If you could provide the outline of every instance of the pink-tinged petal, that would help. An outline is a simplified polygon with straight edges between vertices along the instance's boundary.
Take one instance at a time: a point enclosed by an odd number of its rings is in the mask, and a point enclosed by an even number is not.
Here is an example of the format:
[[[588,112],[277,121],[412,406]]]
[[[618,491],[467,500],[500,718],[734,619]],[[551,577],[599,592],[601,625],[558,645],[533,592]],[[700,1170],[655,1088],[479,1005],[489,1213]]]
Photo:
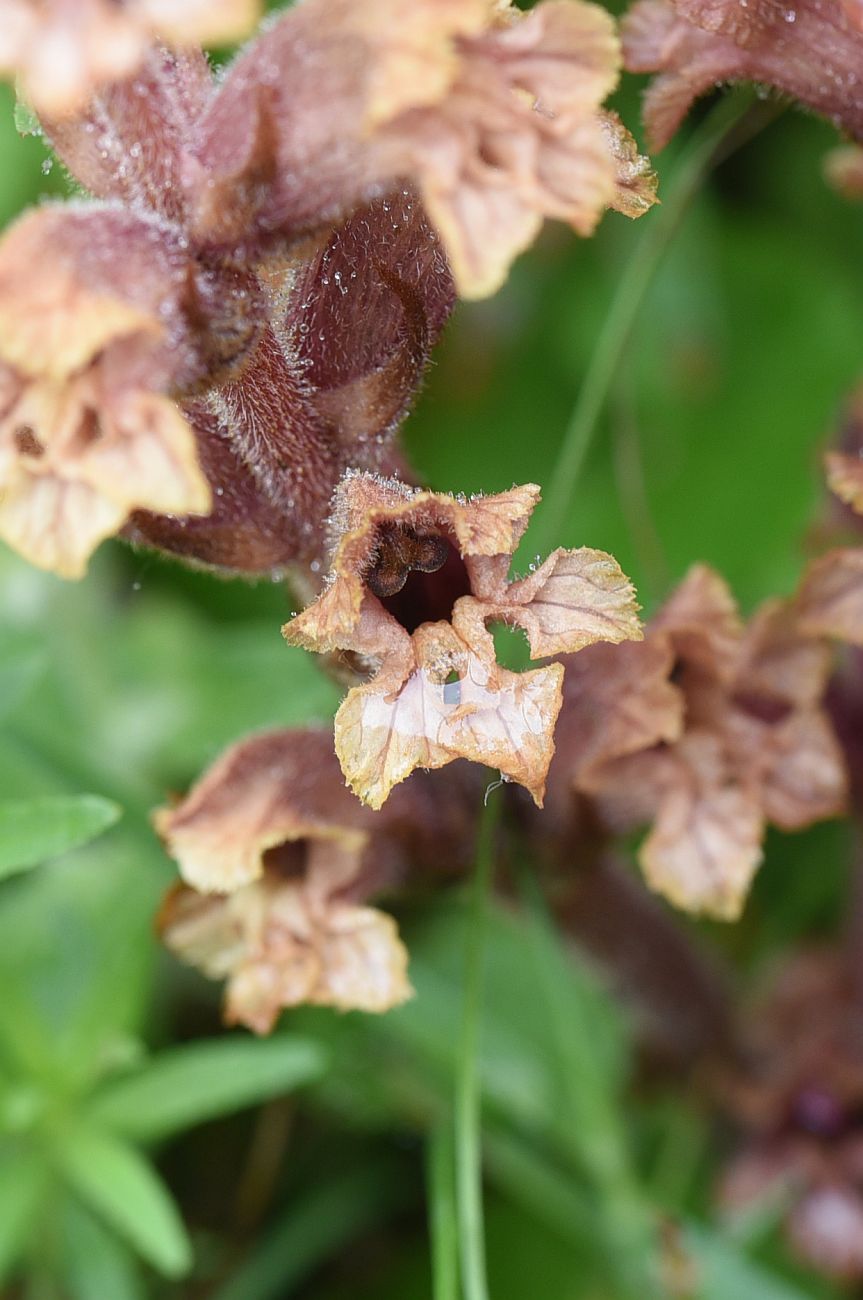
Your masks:
[[[18,472],[0,488],[0,537],[30,563],[68,579],[77,579],[85,576],[88,559],[99,543],[119,530],[126,516],[126,509],[98,493],[86,483],[61,476]]]
[[[546,775],[553,752],[553,729],[560,707],[563,670],[558,664],[523,674],[512,674],[468,651],[451,649],[453,638],[438,631],[447,625],[428,625],[418,667],[394,693],[375,680],[349,692],[336,717],[336,748],[346,779],[356,794],[373,808],[380,808],[394,786],[417,768],[439,768],[461,756],[499,770],[504,776],[525,786],[541,807]],[[447,664],[458,678],[448,682]]]
[[[77,0],[71,5],[61,0],[23,4],[16,0],[3,0],[3,34],[0,38],[0,74],[17,75],[24,94],[39,112],[57,120],[81,112],[97,92],[134,74],[147,57],[156,39],[182,47],[237,40],[248,33],[261,9],[255,0],[127,0],[121,7],[109,0]]]
[[[160,933],[169,950],[213,979],[227,979],[225,1015],[227,1023],[242,1023],[260,1035],[271,1031],[282,1009],[304,1003],[380,1013],[407,1000],[412,992],[407,976],[407,954],[392,918],[374,909],[311,896],[302,884],[269,876],[226,897],[201,895],[185,886],[168,895],[160,916]]]
[[[589,792],[602,782],[603,765],[617,759],[649,749],[661,742],[671,743],[680,737],[684,720],[684,702],[682,694],[669,680],[673,662],[672,650],[662,638],[616,647],[597,645],[565,660],[563,705],[556,732],[556,752],[553,770],[570,784]]]
[[[336,748],[348,785],[372,807],[380,807],[392,788],[418,767],[438,768],[461,756],[499,769],[505,776],[526,786],[541,805],[561,695],[561,666],[521,675],[507,673],[497,665],[487,622],[502,619],[529,627],[533,649],[547,654],[556,646],[581,646],[597,639],[638,635],[632,589],[611,558],[599,552],[555,553],[548,565],[522,582],[509,585],[506,572],[540,492],[533,484],[494,496],[465,500],[410,488],[366,474],[349,474],[335,494],[332,517],[332,568],[321,595],[282,629],[287,641],[324,653],[348,650],[374,677],[349,693],[336,718]],[[406,603],[401,599],[414,575],[439,575],[439,587],[418,585]],[[440,621],[440,597],[451,591],[450,582],[464,582],[444,604],[452,622]]]
[[[527,634],[533,658],[578,651],[597,642],[619,643],[643,638],[634,588],[615,560],[605,552],[585,547],[574,550],[557,549],[529,576],[508,585],[503,596],[482,603],[486,618],[493,617],[521,626]]]
[[[756,697],[766,704],[773,701],[778,709],[782,704],[802,708],[814,707],[822,700],[832,667],[832,655],[826,642],[810,635],[801,627],[798,609],[793,602],[767,601],[753,616],[746,628],[740,648],[736,670],[735,693],[745,701]]]
[[[648,885],[683,910],[731,921],[739,917],[754,874],[761,860],[764,819],[757,800],[751,793],[735,783],[715,739],[708,734],[691,734],[676,747],[680,776],[663,797],[653,828],[638,854]]]
[[[795,1206],[787,1222],[788,1237],[795,1251],[810,1267],[836,1280],[855,1281],[863,1279],[863,1196],[850,1184],[837,1183],[815,1187]]]
[[[645,99],[644,116],[652,149],[660,148],[672,136],[694,100],[721,82],[751,81],[772,86],[840,125],[856,139],[863,134],[863,89],[858,75],[863,36],[838,0],[807,0],[789,7],[770,0],[751,0],[745,7],[732,0],[638,0],[624,20],[622,30],[625,64],[630,71],[659,73]]]
[[[192,226],[204,242],[230,242],[244,234],[265,243],[307,232],[338,220],[375,195],[414,186],[443,242],[461,294],[476,297],[496,290],[514,256],[532,241],[544,217],[564,219],[582,234],[590,234],[605,208],[617,202],[618,174],[636,167],[627,145],[596,117],[603,99],[616,83],[620,55],[613,22],[601,7],[576,0],[546,0],[526,15],[509,5],[418,3],[394,20],[390,0],[361,6],[312,0],[281,18],[238,61],[203,117],[186,171],[188,188],[200,195]],[[646,209],[649,186],[638,183],[639,200],[624,198],[620,209],[636,216]]]
[[[854,455],[834,452],[825,456],[828,486],[844,502],[857,512],[863,514],[863,457],[859,453]]]
[[[687,665],[711,677],[727,679],[735,668],[743,629],[734,599],[723,578],[704,564],[693,567],[650,623],[650,634],[667,634],[677,655]]]
[[[262,6],[259,0],[166,0],[137,0],[135,7],[154,32],[167,43],[183,47],[194,45],[223,45],[237,42],[249,34],[261,15]]]
[[[231,747],[207,772],[177,808],[159,810],[153,821],[169,852],[178,860],[184,879],[198,891],[228,893],[262,876],[266,852],[283,844],[303,840],[321,843],[328,855],[335,854],[340,872],[344,870],[346,854],[356,864],[368,838],[357,805],[344,788],[328,731],[307,731],[261,733]]]
[[[763,739],[762,805],[766,816],[773,824],[788,830],[802,829],[821,819],[842,815],[847,805],[848,781],[841,747],[825,715],[812,711],[799,711],[772,729],[769,737]]]
[[[797,602],[801,627],[813,636],[829,637],[863,646],[863,549],[843,549],[830,552],[809,565],[804,575],[797,598]]]

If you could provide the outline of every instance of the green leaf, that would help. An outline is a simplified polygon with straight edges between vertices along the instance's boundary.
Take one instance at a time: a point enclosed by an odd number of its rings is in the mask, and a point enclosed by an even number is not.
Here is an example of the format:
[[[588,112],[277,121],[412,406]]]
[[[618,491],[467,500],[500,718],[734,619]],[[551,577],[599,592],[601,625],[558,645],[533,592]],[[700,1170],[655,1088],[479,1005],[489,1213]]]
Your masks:
[[[121,810],[115,803],[95,795],[45,797],[0,803],[0,878],[28,868],[73,849],[97,837],[120,818]]]
[[[138,1264],[126,1245],[76,1200],[69,1198],[62,1219],[62,1264],[64,1288],[74,1300],[144,1300],[144,1288]]]
[[[26,1245],[34,1225],[34,1217],[45,1187],[46,1171],[43,1165],[28,1152],[9,1153],[7,1148],[0,1145],[0,1283],[4,1280]]]
[[[179,1277],[187,1272],[192,1262],[192,1248],[178,1211],[169,1193],[146,1159],[132,1147],[113,1136],[95,1129],[80,1128],[68,1135],[58,1148],[62,1169],[70,1187],[90,1209],[133,1246],[140,1255],[166,1276]]]
[[[159,1140],[191,1125],[287,1092],[322,1076],[327,1066],[327,1054],[311,1040],[283,1037],[262,1041],[236,1036],[181,1047],[159,1054],[140,1071],[104,1085],[90,1107],[91,1118],[135,1140]]]
[[[213,1300],[282,1300],[319,1265],[343,1250],[352,1239],[388,1217],[396,1209],[405,1210],[406,1190],[397,1166],[382,1160],[352,1171],[343,1172],[294,1198],[289,1204],[287,1212],[256,1245],[238,1271],[215,1293]]]
[[[748,1300],[810,1300],[811,1293],[802,1291],[798,1286],[770,1271],[759,1263],[749,1258],[730,1240],[701,1225],[689,1224],[684,1235],[684,1243],[695,1259],[698,1278],[696,1300],[727,1300],[731,1297],[744,1297]]]
[[[40,652],[35,652],[5,651],[0,662],[0,719],[5,719],[28,693],[45,669],[46,661],[44,654]]]

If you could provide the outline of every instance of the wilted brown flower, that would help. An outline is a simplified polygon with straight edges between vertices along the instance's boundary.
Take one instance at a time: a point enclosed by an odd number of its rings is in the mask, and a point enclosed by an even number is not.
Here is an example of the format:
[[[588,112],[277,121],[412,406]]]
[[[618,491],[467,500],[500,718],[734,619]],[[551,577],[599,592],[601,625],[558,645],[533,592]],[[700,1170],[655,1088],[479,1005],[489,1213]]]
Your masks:
[[[762,608],[744,631],[730,593],[720,576],[701,566],[694,568],[649,626],[643,647],[631,647],[619,659],[598,648],[586,652],[568,673],[564,710],[558,727],[560,756],[552,777],[557,785],[566,780],[593,799],[606,824],[616,829],[654,823],[638,855],[649,884],[681,908],[732,920],[739,914],[761,855],[761,842],[766,821],[791,831],[842,811],[847,785],[840,750],[821,703],[830,667],[829,647],[799,631],[792,609],[775,601]]]
[[[804,574],[796,599],[801,625],[813,635],[832,638],[855,645],[863,645],[863,548],[838,548],[814,560]],[[863,459],[858,452],[829,452],[826,458],[828,484],[840,499],[858,513],[863,515]]]
[[[462,866],[471,838],[462,800],[435,797],[427,786],[411,784],[377,817],[361,806],[346,790],[333,751],[332,734],[321,729],[262,733],[232,746],[210,769],[176,808],[159,810],[154,821],[186,883],[168,894],[159,923],[167,947],[212,978],[228,979],[226,1016],[261,1032],[268,1032],[282,1008],[305,1002],[380,1012],[409,998],[407,955],[392,918],[364,904],[369,895],[400,881],[407,870],[441,855]]]
[[[197,230],[206,236],[224,237],[227,227],[212,205],[227,188],[247,194],[251,225],[265,240],[274,229],[314,227],[399,181],[413,182],[445,246],[461,294],[472,298],[490,293],[500,285],[514,256],[533,240],[544,216],[565,220],[581,234],[589,234],[607,206],[638,216],[654,202],[655,179],[616,116],[600,116],[601,102],[617,83],[620,50],[611,17],[600,7],[580,0],[544,0],[527,15],[502,0],[416,0],[406,7],[391,0],[306,0],[268,29],[235,64],[202,123],[195,152],[212,185],[197,205]]]
[[[71,578],[82,575],[91,552],[101,539],[119,530],[135,507],[145,506],[177,514],[209,512],[211,491],[198,465],[193,433],[177,407],[162,393],[176,381],[194,382],[204,365],[186,321],[196,294],[192,269],[178,241],[128,213],[51,208],[24,216],[0,244],[0,536],[34,563]]]
[[[319,652],[348,651],[368,664],[373,678],[350,691],[336,716],[336,747],[348,785],[372,807],[380,807],[393,787],[417,767],[438,768],[461,756],[486,764],[525,786],[541,805],[561,695],[562,668],[556,664],[516,675],[498,666],[488,623],[494,620],[524,629],[534,658],[574,651],[600,640],[618,642],[641,637],[633,589],[611,556],[593,549],[558,550],[524,579],[508,581],[510,562],[540,495],[532,484],[493,496],[458,499],[363,474],[349,474],[335,493],[331,527],[331,573],[321,597],[283,628],[288,641]],[[410,576],[441,573],[442,583],[437,591]]]
[[[648,90],[643,107],[650,148],[659,149],[673,136],[694,100],[722,82],[750,81],[772,86],[835,122],[854,138],[863,138],[863,82],[858,74],[863,48],[863,32],[839,0],[747,0],[745,4],[736,0],[638,0],[623,19],[622,32],[625,65],[629,71],[658,74]]]
[[[229,43],[248,35],[260,12],[260,0],[119,0],[39,0],[0,0],[0,76],[18,76],[24,96],[39,111],[54,117],[78,111],[101,85],[128,76],[142,63],[155,37],[175,46]]]
[[[725,1107],[746,1133],[745,1143],[728,1167],[719,1190],[724,1209],[736,1215],[762,1210],[771,1204],[782,1211],[786,1234],[794,1251],[807,1265],[828,1276],[847,1280],[863,1278],[863,1131],[859,1122],[863,1103],[863,1011],[859,987],[843,955],[832,950],[801,953],[783,968],[744,1029],[742,1059],[736,1071],[722,1078],[721,1095]]]

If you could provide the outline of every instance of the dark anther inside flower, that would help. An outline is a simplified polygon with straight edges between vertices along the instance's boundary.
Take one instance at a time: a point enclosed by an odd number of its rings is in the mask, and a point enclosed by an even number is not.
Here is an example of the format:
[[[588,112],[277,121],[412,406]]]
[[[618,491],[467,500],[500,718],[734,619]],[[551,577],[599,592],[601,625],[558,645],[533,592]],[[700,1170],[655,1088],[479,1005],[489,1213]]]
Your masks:
[[[450,620],[456,600],[471,593],[470,578],[454,538],[426,533],[421,535],[411,527],[383,524],[379,530],[376,557],[365,576],[365,582],[369,590],[380,599],[383,606],[409,634],[424,623]]]

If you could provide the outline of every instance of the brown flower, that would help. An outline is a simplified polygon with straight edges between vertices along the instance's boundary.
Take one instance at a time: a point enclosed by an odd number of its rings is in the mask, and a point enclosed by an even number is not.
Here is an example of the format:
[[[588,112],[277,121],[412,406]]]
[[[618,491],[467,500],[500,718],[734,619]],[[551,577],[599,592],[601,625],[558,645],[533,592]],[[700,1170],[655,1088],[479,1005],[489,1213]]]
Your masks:
[[[858,986],[844,957],[834,952],[816,951],[799,954],[781,970],[744,1027],[741,1063],[721,1080],[721,1102],[744,1131],[741,1147],[724,1174],[718,1193],[724,1209],[735,1216],[759,1211],[772,1204],[781,1209],[788,1241],[801,1260],[817,1271],[837,1279],[851,1280],[863,1278],[863,1136],[859,1124],[863,1095],[863,1025]]]
[[[118,530],[136,507],[144,506],[177,514],[206,513],[210,507],[210,489],[197,463],[193,433],[178,409],[163,393],[182,374],[188,383],[201,367],[186,324],[193,288],[187,259],[179,243],[129,214],[50,208],[23,217],[0,244],[0,535],[32,562],[68,577],[80,577],[97,542]]]
[[[638,216],[654,201],[655,179],[616,117],[600,117],[600,105],[618,78],[619,50],[612,19],[601,7],[578,0],[544,0],[527,15],[500,0],[418,0],[406,7],[389,0],[309,0],[277,21],[237,62],[204,119],[196,156],[212,183],[198,208],[198,229],[213,233],[212,199],[222,188],[245,192],[260,237],[284,227],[311,228],[397,181],[412,181],[445,245],[460,293],[471,298],[491,293],[500,285],[514,256],[533,240],[544,216],[568,221],[580,234],[589,234],[607,206]]]
[[[863,84],[859,76],[863,34],[839,0],[748,0],[744,5],[735,0],[637,0],[622,22],[622,34],[625,65],[630,71],[657,73],[645,97],[644,119],[651,148],[659,149],[673,136],[694,100],[722,82],[751,81],[772,86],[840,125],[854,138],[863,138]]]
[[[348,785],[372,807],[380,807],[393,787],[417,767],[438,768],[461,756],[499,769],[503,775],[526,786],[540,805],[561,697],[562,668],[556,664],[517,675],[498,666],[488,624],[491,620],[524,628],[534,658],[576,650],[600,640],[616,642],[641,637],[633,590],[612,557],[593,549],[558,550],[524,579],[508,581],[510,562],[540,495],[533,484],[494,496],[458,499],[361,474],[349,474],[336,492],[331,523],[331,573],[322,595],[283,629],[288,641],[319,652],[349,651],[375,671],[370,681],[351,689],[336,717],[336,747]],[[423,578],[440,573],[438,588]]]
[[[812,636],[823,636],[856,645],[863,645],[863,548],[839,548],[817,558],[806,568],[796,599],[801,624]],[[863,514],[863,460],[858,453],[830,452],[826,457],[828,484],[839,498],[859,514]]]
[[[0,76],[19,76],[24,95],[39,112],[54,117],[78,111],[101,85],[128,76],[141,64],[155,37],[171,45],[216,44],[237,41],[252,29],[261,7],[257,0],[119,0],[76,0],[71,5],[64,0],[0,0]]]
[[[684,909],[733,920],[739,913],[760,858],[765,821],[792,831],[839,812],[845,803],[846,781],[840,749],[821,704],[831,662],[827,645],[800,632],[793,609],[777,602],[766,605],[743,630],[731,594],[719,576],[703,566],[694,568],[649,626],[644,647],[631,647],[613,671],[597,649],[586,654],[572,676],[558,730],[562,765],[554,780],[567,776],[576,789],[592,796],[606,824],[619,829],[654,823],[640,851],[640,861],[649,884]]]
[[[169,893],[161,917],[162,938],[173,951],[211,977],[228,980],[226,1018],[266,1033],[282,1008],[304,1002],[381,1012],[410,997],[406,953],[392,918],[364,904],[368,895],[399,882],[406,872],[441,855],[463,865],[463,843],[472,840],[458,796],[411,785],[377,816],[361,806],[346,790],[336,761],[330,732],[308,730],[264,733],[234,745],[211,767],[177,808],[159,810],[154,823],[187,882]]]

